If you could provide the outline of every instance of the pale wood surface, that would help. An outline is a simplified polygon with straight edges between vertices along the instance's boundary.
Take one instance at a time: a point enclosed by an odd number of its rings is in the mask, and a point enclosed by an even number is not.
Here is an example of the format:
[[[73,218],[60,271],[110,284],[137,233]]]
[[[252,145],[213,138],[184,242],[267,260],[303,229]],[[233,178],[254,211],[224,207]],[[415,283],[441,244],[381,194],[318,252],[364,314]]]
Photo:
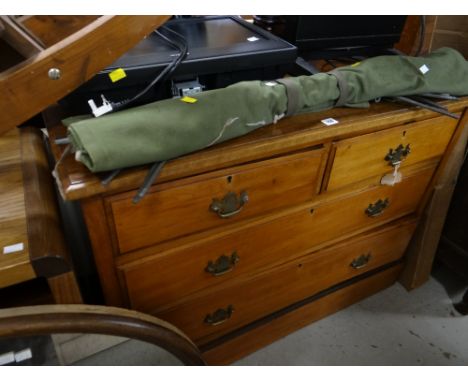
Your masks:
[[[120,251],[123,253],[173,238],[216,227],[226,226],[252,216],[258,215],[309,200],[317,193],[323,173],[323,165],[326,152],[323,148],[245,165],[189,179],[188,181],[170,182],[155,188],[136,205],[131,202],[135,192],[120,194],[114,198],[108,199],[111,207]],[[222,200],[230,191],[239,197],[243,191],[248,194],[248,201],[237,215],[223,219],[209,209],[214,199]]]
[[[99,71],[105,68],[156,28],[167,20],[169,16],[102,16],[72,35],[24,61],[0,73],[0,87],[5,95],[0,106],[0,134],[24,122],[75,89]],[[58,68],[62,72],[60,80],[52,80],[47,76],[50,68]]]
[[[18,129],[15,128],[0,136],[0,187],[1,191],[0,206],[0,288],[31,279],[36,277],[29,261],[29,251],[26,220],[26,215],[23,190],[23,181],[21,165],[21,157],[19,133]],[[3,248],[18,243],[23,243],[24,247],[23,251],[7,254],[3,254]]]

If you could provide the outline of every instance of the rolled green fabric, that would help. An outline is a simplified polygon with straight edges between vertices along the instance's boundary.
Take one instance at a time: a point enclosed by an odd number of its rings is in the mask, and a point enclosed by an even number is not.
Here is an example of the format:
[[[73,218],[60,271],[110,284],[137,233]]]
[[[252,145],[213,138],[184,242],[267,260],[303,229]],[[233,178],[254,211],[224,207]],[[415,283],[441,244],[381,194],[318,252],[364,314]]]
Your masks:
[[[468,95],[468,63],[456,50],[443,48],[425,57],[382,56],[368,59],[360,63],[337,69],[329,73],[289,78],[284,83],[254,81],[242,82],[224,88],[196,94],[196,103],[187,103],[179,99],[169,99],[94,118],[81,117],[64,120],[76,158],[94,172],[104,171],[167,160],[205,148],[232,138],[246,134],[258,128],[275,122],[286,115],[324,110],[334,107],[338,99],[341,105],[360,107],[366,106],[368,101],[385,96],[399,96],[426,93],[449,93],[455,95]]]

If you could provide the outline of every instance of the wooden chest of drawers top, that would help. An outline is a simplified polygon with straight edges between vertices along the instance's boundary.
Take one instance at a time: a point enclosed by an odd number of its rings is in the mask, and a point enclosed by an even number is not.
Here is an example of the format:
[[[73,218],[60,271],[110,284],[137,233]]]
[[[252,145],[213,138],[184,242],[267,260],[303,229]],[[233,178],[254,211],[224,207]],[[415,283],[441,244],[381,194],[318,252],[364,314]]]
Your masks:
[[[438,116],[438,114],[418,108],[409,108],[396,104],[383,102],[373,105],[368,109],[339,108],[321,112],[311,113],[285,118],[276,124],[261,128],[247,135],[168,162],[161,173],[157,182],[160,183],[230,167],[311,147],[325,143],[370,133],[418,121],[428,120]],[[92,173],[83,165],[75,160],[72,156],[67,156],[59,168],[57,182],[62,196],[67,200],[77,200],[101,194],[109,194],[136,189],[142,184],[150,166],[142,166],[138,168],[125,170],[107,186],[102,185],[100,176]],[[58,108],[51,108],[44,113],[50,136],[52,153],[58,161],[64,148],[53,143],[56,138],[63,138],[66,134],[65,129],[60,121],[64,113]],[[468,96],[459,100],[444,103],[451,112],[459,112],[468,105]],[[332,126],[326,126],[320,121],[331,117],[337,119],[339,123]]]

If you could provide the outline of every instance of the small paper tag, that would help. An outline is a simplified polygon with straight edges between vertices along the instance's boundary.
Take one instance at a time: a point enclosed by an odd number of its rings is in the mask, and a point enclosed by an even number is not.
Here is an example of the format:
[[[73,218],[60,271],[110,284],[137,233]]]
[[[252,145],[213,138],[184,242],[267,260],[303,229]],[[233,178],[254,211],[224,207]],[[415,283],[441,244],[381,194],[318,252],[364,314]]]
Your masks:
[[[394,169],[393,173],[384,175],[381,180],[381,184],[384,185],[394,186],[396,184],[401,182],[402,180],[402,174],[403,173],[399,172],[400,164],[399,164],[394,167]]]
[[[14,352],[10,351],[12,352],[5,353],[0,355],[0,366],[9,364],[10,363],[15,362]]]
[[[422,72],[420,73],[426,74],[429,70],[429,69],[425,63],[424,65],[423,65],[418,69]]]
[[[275,82],[270,81],[268,82],[263,83],[267,86],[271,86],[270,87],[277,85],[277,83]]]
[[[196,103],[198,100],[195,98],[187,96],[183,96],[185,97],[180,98],[181,101],[187,103]]]
[[[332,118],[328,118],[320,121],[322,122],[322,123],[328,126],[335,125],[333,124],[337,124],[340,122]]]
[[[19,243],[15,244],[3,247],[3,254],[8,254],[16,252],[19,252],[24,250],[24,244],[22,243]]]
[[[119,68],[113,71],[108,74],[110,79],[114,83],[126,77],[126,73],[123,68]]]
[[[32,357],[32,353],[30,348],[27,348],[25,349],[15,353],[14,356],[16,362],[18,363],[28,359],[31,359]]]
[[[259,38],[254,36],[250,36],[252,37],[248,37],[247,40],[250,42],[254,42],[259,40]]]

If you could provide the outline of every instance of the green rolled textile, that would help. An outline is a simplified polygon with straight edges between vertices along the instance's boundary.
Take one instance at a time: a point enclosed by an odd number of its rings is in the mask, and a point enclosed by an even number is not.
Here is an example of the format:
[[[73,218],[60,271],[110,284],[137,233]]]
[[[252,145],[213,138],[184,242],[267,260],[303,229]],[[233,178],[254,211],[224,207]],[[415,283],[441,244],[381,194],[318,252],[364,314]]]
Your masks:
[[[324,110],[334,107],[338,101],[340,105],[359,107],[368,105],[367,101],[386,96],[400,96],[427,93],[449,93],[453,95],[468,95],[468,63],[457,51],[447,48],[442,48],[425,57],[383,56],[368,59],[357,64],[337,69],[331,72],[285,79],[283,83],[254,81],[242,82],[224,88],[196,94],[196,103],[187,103],[177,99],[164,100],[94,118],[81,117],[64,120],[76,158],[94,172],[110,170],[172,159],[248,133],[258,128],[273,123],[287,115]]]

